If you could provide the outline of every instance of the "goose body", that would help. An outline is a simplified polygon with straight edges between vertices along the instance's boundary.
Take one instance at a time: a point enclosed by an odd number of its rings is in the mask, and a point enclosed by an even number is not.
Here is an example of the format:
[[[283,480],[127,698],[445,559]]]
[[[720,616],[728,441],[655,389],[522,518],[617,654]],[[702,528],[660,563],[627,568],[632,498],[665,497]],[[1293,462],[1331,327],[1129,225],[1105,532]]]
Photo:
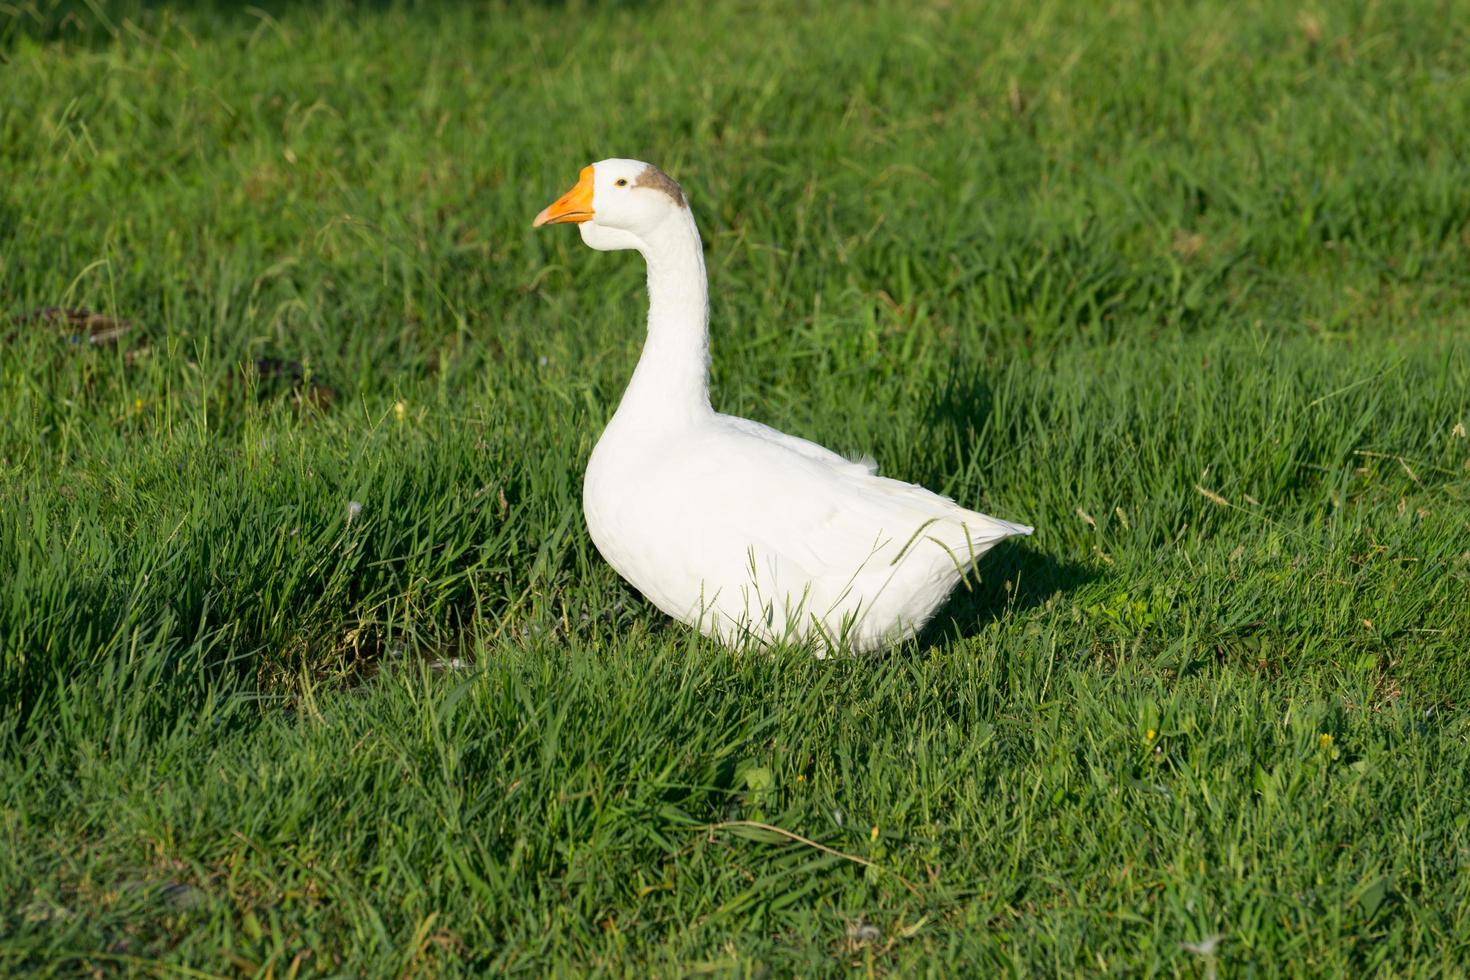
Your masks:
[[[650,303],[647,341],[632,380],[589,460],[584,485],[584,512],[591,537],[607,563],[663,612],[729,644],[810,641],[820,650],[871,652],[911,636],[929,620],[975,561],[998,542],[1033,529],[972,511],[922,487],[881,476],[870,461],[854,462],[817,444],[712,409],[708,395],[708,302],[702,247],[687,201],[676,183],[648,163],[613,159],[584,168],[578,185],[536,217],[536,225],[576,221],[585,243],[596,249],[636,248],[647,261]]]

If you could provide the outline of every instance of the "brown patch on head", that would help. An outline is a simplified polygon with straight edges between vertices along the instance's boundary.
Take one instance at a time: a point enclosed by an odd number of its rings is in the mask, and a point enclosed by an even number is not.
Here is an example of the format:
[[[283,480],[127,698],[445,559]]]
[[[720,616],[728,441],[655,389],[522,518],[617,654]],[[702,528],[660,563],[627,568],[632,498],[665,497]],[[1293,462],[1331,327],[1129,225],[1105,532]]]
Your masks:
[[[658,190],[666,194],[680,207],[687,207],[687,203],[681,188],[679,184],[658,168],[650,164],[645,169],[633,182],[634,187],[647,187]]]

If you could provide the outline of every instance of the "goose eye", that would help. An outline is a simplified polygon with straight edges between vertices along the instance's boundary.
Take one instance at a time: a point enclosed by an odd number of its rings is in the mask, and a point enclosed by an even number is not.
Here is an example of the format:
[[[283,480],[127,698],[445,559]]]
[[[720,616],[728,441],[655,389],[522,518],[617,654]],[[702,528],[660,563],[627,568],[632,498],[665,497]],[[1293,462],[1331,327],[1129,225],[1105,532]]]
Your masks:
[[[620,178],[615,181],[615,186],[622,187],[627,186],[628,182],[626,178]]]

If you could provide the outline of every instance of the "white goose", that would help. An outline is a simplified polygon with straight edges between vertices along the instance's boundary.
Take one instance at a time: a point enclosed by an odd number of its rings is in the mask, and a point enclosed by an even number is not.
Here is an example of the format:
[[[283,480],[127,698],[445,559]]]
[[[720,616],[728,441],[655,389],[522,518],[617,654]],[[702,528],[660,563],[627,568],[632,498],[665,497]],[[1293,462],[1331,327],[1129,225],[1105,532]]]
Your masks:
[[[854,462],[815,443],[712,410],[708,392],[708,301],[701,240],[680,185],[651,164],[610,158],[584,168],[575,187],[536,216],[533,224],[577,223],[584,243],[597,250],[635,249],[646,261],[650,302],[646,343],[622,401],[590,457],[584,485],[584,511],[591,538],[610,565],[663,612],[731,645],[810,641],[819,650],[875,651],[912,635],[928,621],[975,560],[1004,538],[1032,533],[1032,528],[988,517],[916,485],[881,477],[870,461]]]

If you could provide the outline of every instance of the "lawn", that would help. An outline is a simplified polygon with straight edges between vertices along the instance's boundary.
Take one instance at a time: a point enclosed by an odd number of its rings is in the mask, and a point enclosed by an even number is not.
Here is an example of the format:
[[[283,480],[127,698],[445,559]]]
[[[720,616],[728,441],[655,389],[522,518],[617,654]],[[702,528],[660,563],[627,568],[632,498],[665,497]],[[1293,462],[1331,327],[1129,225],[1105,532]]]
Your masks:
[[[1075,974],[1464,976],[1470,964],[1470,6],[1463,2],[1202,3],[616,4],[17,3],[0,10],[0,974],[227,976],[573,974],[746,976]],[[683,182],[702,229],[711,281],[715,406],[880,462],[882,469],[1038,531],[996,550],[922,638],[872,660],[724,649],[665,619],[605,566],[582,525],[580,472],[638,357],[644,311],[642,262],[529,223],[593,159],[649,158]]]

